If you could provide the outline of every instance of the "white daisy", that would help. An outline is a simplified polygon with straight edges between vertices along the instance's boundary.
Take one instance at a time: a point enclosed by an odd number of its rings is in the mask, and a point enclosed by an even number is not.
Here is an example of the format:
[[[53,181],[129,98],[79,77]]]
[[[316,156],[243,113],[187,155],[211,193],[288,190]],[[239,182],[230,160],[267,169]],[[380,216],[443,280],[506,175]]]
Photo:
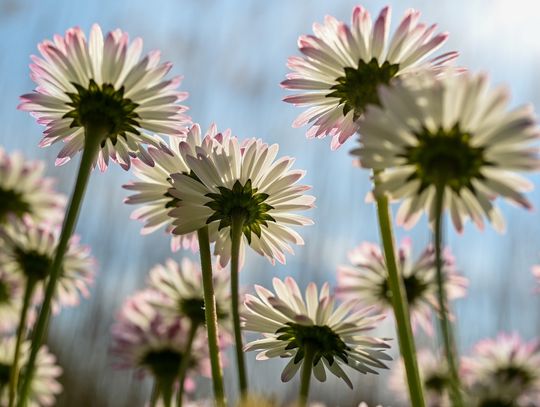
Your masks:
[[[126,198],[125,203],[130,204],[143,204],[143,206],[135,210],[132,214],[132,218],[144,221],[145,225],[142,230],[141,234],[149,234],[162,227],[166,228],[169,233],[172,229],[173,219],[168,214],[176,205],[177,201],[169,192],[172,186],[172,174],[179,173],[189,174],[190,169],[180,151],[179,144],[180,140],[185,141],[193,151],[198,147],[211,151],[214,145],[222,140],[223,134],[217,132],[217,127],[213,123],[202,137],[201,130],[198,124],[194,124],[188,131],[186,136],[181,138],[171,137],[169,145],[162,142],[159,148],[150,146],[147,151],[155,164],[150,166],[139,160],[133,160],[133,172],[139,180],[123,186],[124,188],[137,193]],[[197,233],[182,235],[173,235],[171,242],[171,250],[176,251],[182,248],[189,248],[194,251],[198,250]],[[226,130],[226,135],[230,132]]]
[[[284,252],[294,253],[289,243],[303,244],[303,238],[289,226],[297,225],[301,226],[312,224],[311,219],[290,212],[313,208],[314,197],[304,194],[311,187],[296,184],[304,176],[305,171],[291,170],[294,159],[290,157],[283,157],[276,160],[279,147],[275,144],[270,146],[257,139],[248,139],[241,145],[236,137],[228,137],[210,152],[199,148],[191,149],[188,143],[182,142],[180,146],[192,174],[174,174],[171,195],[179,200],[177,207],[170,212],[170,216],[174,217],[174,234],[183,234],[190,233],[208,225],[211,230],[211,240],[216,242],[214,250],[219,257],[222,266],[227,265],[231,251],[230,227],[233,215],[241,215],[243,219],[243,241],[272,262],[276,259],[281,263],[285,262]],[[215,235],[212,231],[218,229]]]
[[[31,407],[50,406],[55,405],[55,397],[62,392],[62,385],[58,382],[58,378],[62,373],[62,369],[57,365],[55,356],[49,352],[46,346],[42,346],[38,351],[36,362],[29,389],[26,406]],[[0,403],[3,407],[8,405],[8,395],[9,373],[15,352],[16,340],[16,336],[9,336],[0,339]],[[31,343],[27,341],[21,344],[21,354],[20,359],[22,367],[26,364],[29,356]],[[21,376],[25,375],[23,369]]]
[[[24,291],[24,278],[20,275],[2,270],[2,266],[0,263],[0,334],[4,334],[10,332],[14,332],[19,324],[21,310]]]
[[[148,284],[150,288],[161,295],[156,301],[156,304],[165,317],[175,318],[186,317],[198,324],[204,324],[205,319],[203,286],[200,266],[187,258],[183,258],[180,264],[170,258],[162,265],[157,265],[150,270]],[[230,299],[229,274],[222,270],[213,270],[213,285],[217,310],[218,321],[226,323],[229,319]]]
[[[152,305],[159,294],[150,290],[146,290],[137,293],[125,301],[112,328],[113,343],[111,351],[117,358],[116,367],[127,369],[135,369],[139,377],[143,377],[145,373],[150,373],[158,380],[169,380],[176,381],[181,362],[185,355],[186,344],[188,339],[189,321],[180,319],[170,320],[163,317],[160,311]],[[208,349],[205,338],[201,335],[197,335],[193,343],[190,354],[190,362],[184,386],[187,391],[192,392],[195,388],[194,377],[202,374],[207,377],[211,377],[210,365],[208,358]]]
[[[158,146],[158,140],[143,132],[147,131],[175,136],[183,131],[188,119],[184,114],[186,108],[176,103],[185,99],[187,94],[176,90],[181,78],[163,79],[171,67],[170,63],[159,64],[160,54],[156,50],[141,59],[143,42],[139,37],[129,43],[128,34],[118,29],[108,33],[104,39],[99,25],[92,26],[88,42],[83,31],[76,27],[68,29],[64,37],[56,35],[52,41],[47,40],[38,45],[41,57],[32,56],[31,77],[38,85],[34,93],[23,95],[20,109],[30,111],[46,129],[40,145],[47,146],[61,140],[67,143],[58,155],[57,164],[63,164],[84,147],[85,127],[92,127],[98,137],[101,147],[98,162],[100,169],[105,170],[110,158],[126,169],[130,166],[131,157],[137,156],[144,161],[151,163],[151,159],[144,149],[143,144]]]
[[[424,391],[427,407],[449,407],[452,405],[450,401],[450,374],[444,360],[435,356],[430,350],[425,349],[417,351],[417,357],[421,379]],[[389,385],[398,400],[405,403],[409,401],[409,393],[403,361],[400,359],[393,368],[389,381]]]
[[[388,193],[392,199],[404,200],[397,214],[397,222],[406,226],[414,225],[425,209],[434,220],[436,185],[444,185],[444,207],[449,209],[454,225],[458,231],[462,231],[464,219],[469,218],[482,229],[485,215],[498,231],[505,229],[501,212],[491,203],[495,197],[501,196],[526,208],[531,206],[522,193],[531,189],[533,185],[515,172],[536,170],[540,163],[536,149],[530,145],[539,135],[531,108],[523,107],[507,111],[508,96],[505,88],[489,89],[486,75],[469,74],[436,76],[426,74],[396,82],[393,87],[380,88],[381,107],[370,106],[360,127],[361,147],[351,153],[359,155],[362,166],[383,172],[377,177],[375,193]]]
[[[485,339],[476,344],[471,356],[463,358],[462,369],[470,400],[469,405],[476,407],[493,406],[527,407],[540,405],[540,344],[539,340],[524,341],[516,334],[500,334],[494,339]]]
[[[23,222],[13,222],[0,229],[0,267],[7,272],[33,279],[37,282],[36,292],[34,296],[34,302],[38,304],[43,296],[50,266],[53,260],[59,236],[59,229],[50,227],[36,225],[28,221]],[[60,275],[53,299],[53,312],[58,313],[61,307],[70,307],[79,305],[81,295],[85,297],[89,297],[89,286],[93,283],[94,275],[95,261],[90,254],[90,248],[80,244],[80,238],[74,234],[70,240],[67,251],[64,256]]]
[[[352,299],[357,298],[365,306],[375,306],[378,312],[392,314],[391,294],[388,283],[388,272],[384,257],[379,246],[365,241],[349,253],[350,266],[341,266],[338,271],[338,286],[336,290],[344,299]],[[420,326],[428,335],[433,335],[433,310],[439,310],[437,295],[438,289],[435,262],[435,253],[432,246],[428,246],[417,259],[413,261],[411,239],[404,239],[400,246],[398,253],[398,264],[408,301],[413,327]],[[466,296],[467,279],[457,274],[454,259],[448,247],[443,254],[443,272],[448,299],[455,299]]]
[[[457,57],[457,52],[449,52],[426,62],[426,57],[441,47],[448,37],[447,33],[436,34],[436,25],[429,26],[419,22],[420,13],[412,9],[407,11],[391,39],[389,37],[391,8],[387,7],[383,8],[373,25],[369,12],[359,5],[353,9],[351,27],[331,16],[326,16],[324,24],[314,23],[313,28],[314,35],[304,35],[299,38],[298,45],[303,57],[289,57],[288,66],[292,71],[282,83],[283,88],[300,91],[300,93],[286,97],[284,101],[300,106],[310,107],[293,122],[293,127],[299,127],[309,123],[311,126],[307,133],[308,138],[332,136],[332,149],[336,149],[358,130],[359,122],[368,106],[380,103],[377,93],[378,85],[388,85],[393,78],[416,72],[421,69],[430,69],[437,70]]]
[[[383,316],[369,316],[371,309],[352,310],[359,303],[355,301],[347,301],[335,308],[335,300],[329,293],[329,285],[324,283],[319,294],[314,283],[309,284],[306,290],[304,299],[294,279],[288,277],[283,281],[273,278],[274,293],[260,286],[254,286],[258,297],[246,294],[244,321],[244,330],[262,333],[265,338],[251,342],[245,346],[245,351],[258,350],[257,360],[263,360],[275,357],[291,358],[281,375],[283,382],[291,380],[303,363],[307,345],[314,352],[313,367],[314,376],[321,382],[325,382],[327,370],[345,381],[348,386],[352,388],[352,383],[341,366],[345,365],[362,373],[377,373],[376,368],[387,368],[383,361],[392,360],[384,351],[390,347],[383,339],[365,336],[365,332],[374,328]]]
[[[44,162],[26,160],[20,152],[9,154],[0,146],[0,224],[5,223],[9,216],[20,218],[27,216],[37,222],[48,222],[53,223],[62,219],[65,200],[64,196],[54,191],[53,187],[55,182],[52,178],[44,177]]]

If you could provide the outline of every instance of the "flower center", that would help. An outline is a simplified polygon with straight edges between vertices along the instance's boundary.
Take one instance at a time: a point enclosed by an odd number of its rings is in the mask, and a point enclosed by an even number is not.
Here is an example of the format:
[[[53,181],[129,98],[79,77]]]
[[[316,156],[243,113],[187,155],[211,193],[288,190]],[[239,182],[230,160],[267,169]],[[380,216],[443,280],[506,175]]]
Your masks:
[[[25,276],[29,279],[36,281],[44,280],[48,275],[49,270],[52,263],[52,259],[46,255],[33,250],[25,251],[17,247],[14,251],[15,258]]]
[[[139,116],[134,110],[139,106],[128,98],[124,98],[124,86],[117,90],[110,84],[106,84],[98,85],[92,78],[87,88],[75,83],[73,83],[78,93],[66,93],[72,101],[66,104],[74,109],[64,115],[64,118],[69,118],[73,119],[70,127],[86,127],[91,126],[102,132],[115,143],[118,136],[126,137],[126,132],[136,134],[140,134],[137,129]],[[105,144],[105,138],[101,142],[102,146]]]
[[[206,320],[204,304],[204,298],[197,298],[193,298],[183,299],[179,301],[179,310],[181,314],[185,315],[192,321],[199,324],[205,323]],[[220,309],[220,305],[216,303],[217,312],[217,316],[218,320],[227,318],[228,314],[224,310]]]
[[[295,363],[300,362],[304,357],[306,346],[310,346],[315,352],[313,365],[316,365],[323,356],[331,366],[337,356],[346,363],[348,362],[347,351],[351,349],[343,342],[339,335],[334,332],[329,326],[308,325],[302,325],[289,322],[283,327],[277,330],[275,334],[281,334],[276,338],[279,340],[289,342],[285,350],[289,350],[298,348],[295,358]]]
[[[527,386],[533,379],[528,371],[519,366],[510,365],[503,367],[499,368],[495,373],[495,378],[498,383],[504,383],[506,384],[511,383],[522,386]]]
[[[0,389],[8,384],[10,380],[10,374],[11,366],[7,364],[1,363],[0,364]]]
[[[173,379],[177,376],[183,355],[178,351],[173,349],[163,348],[165,349],[151,351],[145,354],[141,362],[141,365],[148,367],[156,377],[163,379]]]
[[[337,84],[330,88],[334,91],[325,96],[340,98],[340,103],[344,103],[343,112],[344,116],[353,109],[355,120],[363,114],[367,106],[371,104],[379,104],[378,87],[381,85],[389,84],[391,79],[396,75],[399,70],[399,64],[391,64],[386,60],[381,66],[375,57],[367,63],[360,58],[357,68],[347,67],[344,68],[344,75],[336,79]]]
[[[4,189],[0,186],[0,223],[4,223],[4,222],[9,214],[14,214],[17,218],[21,218],[25,213],[29,213],[31,209],[30,205],[24,201],[23,196],[20,192],[15,191],[12,189]]]
[[[434,374],[424,380],[424,387],[429,391],[441,395],[448,389],[449,383],[449,379],[446,375]]]
[[[420,132],[414,135],[418,138],[418,144],[413,147],[409,147],[404,155],[409,164],[416,167],[415,174],[410,177],[418,178],[421,182],[420,191],[431,185],[445,185],[458,192],[463,188],[474,189],[470,181],[475,178],[482,178],[481,168],[489,164],[484,157],[484,148],[470,146],[471,134],[461,130],[458,123],[448,131],[440,128],[434,134],[425,128]]]
[[[251,180],[247,180],[244,186],[237,180],[234,184],[232,190],[224,187],[218,187],[220,193],[210,193],[205,195],[213,200],[204,205],[214,210],[214,214],[207,220],[207,224],[216,221],[220,220],[219,229],[231,226],[233,216],[242,216],[244,221],[243,226],[243,232],[250,243],[251,241],[251,233],[255,233],[259,238],[261,235],[261,225],[268,226],[267,221],[271,221],[275,222],[275,219],[268,213],[273,207],[263,202],[270,196],[267,194],[257,192],[257,188],[252,188]]]
[[[403,281],[407,297],[408,303],[414,305],[417,300],[423,296],[428,286],[429,285],[419,279],[413,274],[407,276],[403,276]],[[392,298],[391,290],[390,289],[388,279],[385,279],[382,283],[380,290],[383,297],[391,304]]]
[[[517,407],[517,406],[513,401],[492,399],[487,399],[489,400],[483,400],[479,403],[478,407]]]

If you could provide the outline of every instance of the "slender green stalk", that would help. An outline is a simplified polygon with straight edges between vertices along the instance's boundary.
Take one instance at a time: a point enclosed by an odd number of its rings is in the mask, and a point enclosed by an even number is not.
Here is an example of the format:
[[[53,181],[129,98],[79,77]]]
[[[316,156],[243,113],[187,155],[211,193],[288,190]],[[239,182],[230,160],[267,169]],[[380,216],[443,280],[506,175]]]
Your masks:
[[[396,323],[400,349],[404,362],[408,384],[410,398],[412,406],[417,407],[425,407],[422,384],[420,378],[417,361],[415,344],[410,321],[410,316],[405,288],[399,272],[395,255],[395,247],[388,199],[386,195],[381,194],[377,199],[377,207],[378,219],[388,272],[388,280],[389,286],[392,296],[392,302]]]
[[[242,398],[247,395],[248,386],[245,363],[243,346],[242,333],[240,323],[239,300],[239,264],[240,248],[243,231],[244,219],[244,215],[238,214],[232,216],[231,229],[231,301],[233,322],[235,338],[235,347],[237,364],[238,378],[240,393]]]
[[[299,402],[298,406],[303,407],[307,406],[308,401],[311,376],[313,364],[315,354],[315,350],[308,342],[304,347],[304,355],[301,374],[301,378],[299,394]]]
[[[199,322],[192,320],[188,337],[182,358],[178,376],[179,380],[179,385],[177,402],[178,407],[182,407],[183,403],[184,383],[186,378],[186,374],[191,360],[191,353],[193,342],[199,327]]]
[[[74,231],[78,216],[83,200],[92,169],[93,163],[99,150],[100,140],[103,138],[101,132],[90,128],[85,128],[85,143],[74,188],[64,220],[60,237],[53,262],[49,271],[49,278],[39,316],[33,331],[31,351],[22,384],[18,405],[25,406],[32,378],[37,355],[46,333],[52,298],[53,297],[58,279],[61,273],[63,258],[68,246],[69,241]]]
[[[156,407],[157,403],[159,399],[160,393],[160,387],[156,379],[152,390],[150,402],[150,407]]]
[[[10,371],[9,394],[9,407],[13,407],[14,406],[17,389],[19,374],[19,368],[20,350],[26,331],[26,326],[28,313],[33,293],[37,282],[35,278],[29,277],[31,278],[27,278],[19,325],[17,331],[17,335],[13,361]]]
[[[171,377],[163,377],[158,380],[158,384],[160,389],[160,393],[165,407],[172,407],[173,389],[176,375]]]
[[[214,397],[218,406],[219,407],[225,406],[225,396],[224,392],[222,371],[220,363],[218,340],[218,330],[216,304],[213,286],[211,257],[209,241],[208,228],[205,227],[198,230],[198,237],[200,252],[205,308],[205,315],[207,332],[213,384]]]
[[[449,307],[445,287],[445,278],[443,274],[443,260],[442,256],[443,236],[443,215],[444,193],[444,184],[436,187],[435,218],[435,224],[434,243],[436,259],[436,276],[438,288],[438,295],[440,331],[443,338],[444,349],[450,375],[450,393],[452,401],[454,407],[464,407],[461,388],[456,359],[457,354],[452,327],[448,317]]]

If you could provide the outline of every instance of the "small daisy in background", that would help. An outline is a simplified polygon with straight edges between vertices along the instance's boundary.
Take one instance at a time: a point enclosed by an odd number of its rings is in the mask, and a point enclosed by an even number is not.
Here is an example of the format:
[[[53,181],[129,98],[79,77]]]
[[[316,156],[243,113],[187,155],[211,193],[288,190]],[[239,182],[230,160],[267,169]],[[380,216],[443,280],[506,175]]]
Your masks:
[[[283,88],[300,92],[296,94],[285,97],[284,101],[299,106],[305,106],[309,108],[295,120],[292,127],[299,127],[307,124],[312,125],[306,134],[308,138],[332,137],[331,149],[336,149],[358,130],[359,123],[368,106],[380,104],[377,90],[380,85],[389,85],[393,78],[428,69],[436,71],[453,60],[458,56],[456,52],[449,52],[427,61],[427,57],[441,47],[448,37],[447,33],[436,34],[436,25],[429,26],[419,22],[420,13],[412,9],[408,10],[405,14],[391,39],[389,37],[391,17],[391,10],[389,6],[383,8],[373,25],[369,12],[361,6],[356,6],[353,10],[351,26],[331,16],[326,16],[323,24],[315,23],[313,27],[314,35],[302,35],[297,42],[303,57],[289,57],[288,66],[292,71],[282,83]]]
[[[297,183],[305,175],[304,171],[291,169],[294,159],[286,156],[276,160],[279,148],[277,144],[269,146],[258,139],[249,139],[242,143],[235,137],[229,137],[209,153],[197,147],[193,153],[187,142],[181,142],[181,149],[186,150],[185,159],[193,174],[173,174],[173,187],[170,191],[171,195],[179,200],[176,208],[170,211],[175,226],[173,233],[180,235],[193,232],[207,225],[218,229],[214,253],[219,256],[221,265],[225,267],[231,256],[231,228],[234,216],[242,218],[242,245],[246,244],[260,254],[268,258],[273,264],[275,260],[285,264],[285,252],[292,253],[291,243],[300,245],[304,243],[302,237],[290,226],[301,226],[313,224],[310,219],[291,212],[312,209],[315,198],[304,193],[311,188]]]
[[[392,313],[391,293],[389,287],[386,263],[380,247],[374,243],[364,242],[348,254],[350,265],[339,267],[338,271],[336,293],[344,299],[358,299],[365,306],[374,306],[378,313]],[[432,246],[426,247],[417,259],[413,259],[412,252],[412,240],[407,238],[402,241],[398,251],[398,263],[404,286],[409,306],[413,328],[420,326],[428,335],[433,335],[433,312],[438,310],[435,254]],[[444,253],[444,263],[443,270],[446,290],[448,298],[453,300],[466,296],[467,279],[456,272],[454,259],[448,247]]]
[[[318,381],[324,382],[329,372],[341,379],[352,389],[352,383],[342,366],[346,366],[362,373],[377,373],[377,369],[387,368],[384,362],[392,359],[384,352],[390,347],[385,340],[366,336],[366,332],[374,328],[383,317],[370,315],[371,309],[354,309],[358,305],[358,301],[347,301],[336,307],[334,297],[329,294],[329,284],[324,284],[319,293],[314,283],[309,284],[303,297],[295,280],[289,277],[283,281],[274,277],[273,284],[275,293],[263,287],[255,285],[256,296],[246,294],[244,318],[244,330],[263,334],[264,338],[250,342],[245,347],[246,351],[258,351],[257,360],[279,357],[290,359],[281,376],[282,381],[288,382],[302,367],[300,395],[300,402],[305,404],[308,396],[311,371]]]
[[[21,96],[20,109],[31,112],[46,129],[40,145],[44,147],[60,141],[66,143],[58,155],[57,165],[65,163],[79,151],[83,150],[88,142],[85,133],[91,132],[92,142],[99,142],[99,155],[93,159],[103,172],[111,159],[126,169],[130,167],[131,158],[136,156],[151,165],[152,161],[142,145],[149,144],[159,147],[159,140],[145,132],[151,132],[168,135],[178,135],[184,131],[190,119],[183,113],[188,109],[177,103],[187,98],[187,93],[176,90],[181,78],[164,79],[172,66],[169,62],[160,64],[160,53],[154,50],[141,59],[143,44],[142,39],[137,38],[130,43],[128,34],[118,29],[110,32],[104,37],[98,24],[94,24],[91,29],[88,41],[82,29],[76,27],[68,29],[64,36],[55,35],[53,41],[46,40],[37,46],[42,57],[32,56],[31,77],[37,85],[35,92]]]
[[[473,407],[495,406],[526,407],[540,405],[540,344],[539,340],[524,341],[516,334],[499,334],[496,338],[482,340],[476,344],[470,356],[463,357],[462,370],[469,398],[469,405]]]
[[[18,325],[22,307],[25,281],[23,276],[2,270],[2,266],[0,263],[0,335],[2,334],[14,332]]]
[[[62,220],[66,197],[54,191],[55,180],[44,176],[45,164],[41,161],[28,161],[19,151],[9,154],[0,146],[0,225],[6,223],[10,217],[19,218],[28,217],[36,223],[45,222],[54,223]]]
[[[511,111],[507,109],[509,97],[506,87],[490,89],[487,76],[483,74],[463,73],[459,75],[444,75],[437,77],[425,74],[395,82],[393,86],[380,88],[381,106],[371,106],[360,126],[360,147],[351,152],[360,157],[361,165],[380,173],[376,178],[375,194],[386,193],[393,199],[403,201],[397,215],[397,223],[409,227],[413,226],[424,211],[429,212],[429,220],[435,220],[435,198],[437,185],[444,187],[443,210],[448,209],[456,230],[462,232],[465,219],[470,218],[479,228],[483,228],[485,216],[499,232],[504,230],[504,221],[499,209],[492,202],[498,195],[526,209],[532,206],[522,193],[532,190],[532,183],[516,173],[537,170],[540,164],[536,148],[531,144],[540,137],[531,106],[519,107]]]
[[[222,140],[223,134],[217,132],[217,128],[213,123],[203,136],[199,124],[193,124],[186,135],[180,138],[171,136],[168,144],[161,142],[159,148],[149,146],[148,153],[155,165],[150,166],[142,160],[133,159],[133,174],[140,180],[131,182],[122,187],[136,193],[124,199],[126,204],[142,204],[142,206],[134,211],[130,217],[146,222],[141,232],[143,234],[150,234],[163,226],[169,234],[173,228],[172,224],[173,220],[169,215],[170,210],[175,208],[178,200],[171,195],[169,191],[172,187],[172,175],[178,173],[189,174],[191,170],[180,151],[179,141],[184,141],[189,147],[189,151],[194,151],[198,147],[211,151],[215,144]],[[183,235],[172,235],[171,249],[175,252],[182,248],[198,251],[198,244],[196,232]]]
[[[195,389],[195,377],[202,375],[207,377],[211,376],[207,345],[204,337],[189,331],[189,324],[187,320],[177,318],[173,320],[164,317],[158,309],[153,305],[160,294],[150,290],[146,290],[137,293],[125,301],[117,316],[116,321],[112,328],[113,344],[110,351],[117,359],[116,367],[126,369],[134,369],[141,378],[147,373],[152,374],[165,405],[169,406],[179,380],[183,380],[179,397],[184,397],[184,389],[191,394]]]
[[[49,271],[58,242],[59,229],[54,227],[36,225],[29,221],[23,222],[12,222],[0,229],[0,267],[7,272],[23,277],[27,285],[29,281],[36,286],[33,301],[37,306],[43,297],[44,285],[49,276]],[[69,246],[63,260],[62,268],[57,287],[53,299],[53,312],[58,313],[62,307],[73,307],[79,305],[81,296],[89,298],[89,286],[94,282],[95,268],[95,259],[91,256],[89,247],[80,244],[80,238],[74,234],[69,242]]]
[[[451,407],[450,392],[450,374],[445,361],[438,357],[431,351],[427,349],[422,349],[417,353],[421,379],[426,400],[427,407]],[[393,367],[389,381],[389,385],[393,393],[398,400],[404,403],[409,402],[408,388],[405,369],[401,358]]]
[[[62,386],[58,380],[62,372],[61,367],[57,365],[55,356],[49,352],[46,346],[42,346],[38,352],[36,362],[35,370],[30,383],[29,392],[27,399],[27,406],[32,407],[51,406],[55,405],[56,398],[62,391]],[[9,373],[11,369],[15,351],[16,344],[16,340],[15,336],[8,336],[0,339],[0,403],[3,407],[8,405],[8,395]],[[24,366],[28,360],[30,348],[30,342],[26,341],[21,345],[21,365]],[[21,372],[21,377],[25,374]]]

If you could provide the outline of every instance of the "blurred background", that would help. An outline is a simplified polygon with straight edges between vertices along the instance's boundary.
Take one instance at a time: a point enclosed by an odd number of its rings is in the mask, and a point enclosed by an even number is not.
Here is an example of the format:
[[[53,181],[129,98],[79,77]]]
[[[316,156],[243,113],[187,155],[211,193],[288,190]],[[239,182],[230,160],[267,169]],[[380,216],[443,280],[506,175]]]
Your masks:
[[[9,151],[22,150],[27,157],[44,159],[49,164],[48,173],[58,178],[58,189],[67,194],[72,188],[78,159],[60,168],[52,167],[60,145],[40,150],[37,145],[42,129],[28,114],[16,110],[18,96],[34,88],[28,74],[29,55],[37,53],[37,43],[76,24],[86,32],[95,21],[106,31],[118,27],[144,39],[145,50],[161,49],[163,58],[174,63],[172,73],[185,75],[181,89],[189,92],[190,115],[205,128],[214,120],[220,129],[230,128],[240,137],[256,136],[280,145],[280,154],[296,156],[296,168],[307,169],[306,183],[312,184],[318,207],[310,212],[316,224],[301,231],[306,242],[286,264],[273,267],[264,259],[251,254],[241,278],[248,291],[254,282],[269,287],[272,278],[292,275],[304,289],[309,281],[334,283],[336,266],[347,262],[346,253],[363,240],[378,241],[374,206],[363,203],[370,186],[368,172],[353,167],[348,151],[356,143],[352,140],[338,151],[330,152],[329,139],[309,141],[304,138],[305,129],[291,129],[291,122],[302,111],[280,101],[286,93],[278,86],[286,73],[286,58],[297,53],[296,42],[298,35],[311,32],[311,24],[329,14],[347,22],[357,1],[289,0],[167,0],[70,1],[0,0],[0,93],[2,97],[0,112],[0,144]],[[58,406],[143,406],[151,384],[137,380],[130,372],[112,369],[110,329],[114,316],[125,297],[143,287],[149,268],[171,256],[178,258],[191,253],[170,254],[168,237],[160,233],[140,237],[141,224],[128,219],[133,208],[121,203],[127,194],[120,186],[133,177],[113,164],[105,174],[96,172],[92,178],[77,229],[84,243],[89,244],[99,263],[99,273],[91,297],[78,308],[63,310],[50,329],[49,344],[63,366],[65,391],[58,401]],[[469,225],[461,236],[448,229],[447,241],[456,256],[459,270],[470,279],[469,295],[456,303],[460,351],[467,353],[476,341],[502,331],[517,332],[528,339],[538,335],[540,327],[540,297],[533,294],[535,282],[530,272],[531,265],[540,262],[540,222],[538,210],[527,212],[501,202],[508,224],[506,235],[500,235],[488,228],[482,232]],[[540,103],[539,0],[389,0],[393,8],[393,27],[409,6],[421,10],[424,23],[438,22],[441,30],[451,33],[445,49],[461,52],[460,65],[489,72],[494,83],[506,83],[512,90],[512,104]],[[356,390],[351,393],[343,383],[331,378],[323,385],[313,386],[312,397],[333,406],[356,406],[360,400],[397,405],[387,386],[387,375],[375,376],[352,375]],[[296,381],[283,386],[279,380],[284,361],[255,362],[254,354],[247,355],[252,389],[265,393],[275,393],[280,400],[290,400],[297,392]],[[424,221],[410,231],[397,230],[398,239],[411,235],[417,255],[429,241],[429,232]],[[376,15],[387,2],[366,0],[362,4]],[[235,398],[235,374],[224,375],[229,396]],[[395,337],[392,320],[386,321],[378,334]],[[201,380],[196,394],[201,396],[210,392],[209,380]],[[529,195],[535,206],[539,207],[540,190]],[[431,340],[418,334],[419,346],[430,346]]]

